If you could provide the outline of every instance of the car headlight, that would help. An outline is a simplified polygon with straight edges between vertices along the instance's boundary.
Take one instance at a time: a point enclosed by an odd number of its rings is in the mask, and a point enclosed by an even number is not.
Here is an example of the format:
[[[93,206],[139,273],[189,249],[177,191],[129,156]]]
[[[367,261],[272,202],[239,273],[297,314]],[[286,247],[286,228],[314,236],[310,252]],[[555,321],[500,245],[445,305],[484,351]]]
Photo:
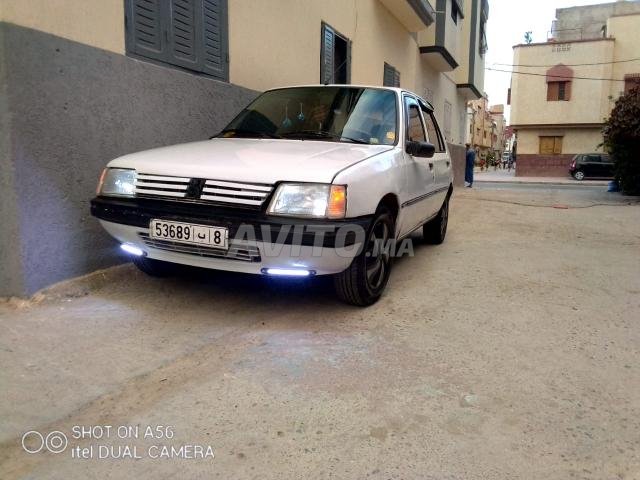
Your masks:
[[[346,213],[346,186],[323,184],[304,184],[282,183],[278,188],[269,206],[267,213],[275,215],[317,218],[326,218],[337,219],[344,218]]]
[[[102,172],[97,189],[97,195],[110,196],[118,196],[133,197],[135,194],[136,171],[132,169],[111,168],[107,168]]]

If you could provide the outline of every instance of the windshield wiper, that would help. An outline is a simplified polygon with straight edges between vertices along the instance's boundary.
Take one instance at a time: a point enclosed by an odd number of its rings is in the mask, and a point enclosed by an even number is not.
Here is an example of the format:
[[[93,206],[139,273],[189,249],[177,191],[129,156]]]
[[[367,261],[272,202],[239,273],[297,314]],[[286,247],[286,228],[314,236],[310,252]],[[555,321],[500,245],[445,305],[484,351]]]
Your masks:
[[[230,133],[240,136],[252,137],[263,138],[270,138],[279,139],[284,138],[280,135],[270,133],[262,131],[256,131],[245,129],[225,129],[220,132],[216,137],[221,137],[225,134]]]
[[[340,140],[346,140],[353,143],[369,145],[371,143],[364,140],[349,137],[339,134],[327,131],[317,130],[301,130],[299,131],[288,132],[283,135],[285,137],[293,136],[321,138],[330,138]]]

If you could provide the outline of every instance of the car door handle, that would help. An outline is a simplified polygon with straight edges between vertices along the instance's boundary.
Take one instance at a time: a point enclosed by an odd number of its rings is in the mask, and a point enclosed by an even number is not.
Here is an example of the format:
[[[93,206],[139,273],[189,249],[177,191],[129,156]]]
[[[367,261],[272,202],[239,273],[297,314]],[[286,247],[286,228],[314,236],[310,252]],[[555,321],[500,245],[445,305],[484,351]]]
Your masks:
[[[449,167],[450,165],[450,161],[447,160],[446,162],[446,166]]]
[[[434,164],[430,162],[428,165],[429,165],[429,169],[432,170],[433,170]]]

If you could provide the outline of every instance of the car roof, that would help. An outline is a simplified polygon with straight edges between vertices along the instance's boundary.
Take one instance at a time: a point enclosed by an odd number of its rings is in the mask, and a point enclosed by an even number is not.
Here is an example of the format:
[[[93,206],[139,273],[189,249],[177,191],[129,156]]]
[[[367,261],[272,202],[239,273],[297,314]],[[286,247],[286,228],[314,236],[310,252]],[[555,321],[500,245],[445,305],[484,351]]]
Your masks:
[[[376,85],[343,84],[307,84],[303,85],[292,85],[273,88],[264,91],[269,91],[293,88],[312,87],[331,87],[354,88],[364,88],[393,91],[397,95],[405,93],[416,97],[428,107],[432,112],[434,109],[433,105],[419,95],[409,90],[397,87],[392,87]]]

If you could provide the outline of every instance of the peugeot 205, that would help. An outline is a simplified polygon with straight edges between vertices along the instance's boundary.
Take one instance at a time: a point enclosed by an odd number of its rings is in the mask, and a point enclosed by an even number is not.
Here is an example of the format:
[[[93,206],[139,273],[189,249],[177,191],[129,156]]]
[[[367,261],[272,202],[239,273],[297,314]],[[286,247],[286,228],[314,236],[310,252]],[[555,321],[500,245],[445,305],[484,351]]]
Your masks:
[[[110,235],[114,236],[141,271],[154,276],[169,275],[176,264],[270,276],[297,276],[332,275],[338,297],[349,303],[366,307],[379,299],[389,280],[395,244],[422,227],[425,242],[440,244],[445,239],[453,178],[451,160],[430,103],[403,89],[362,86],[325,85],[281,88],[263,92],[217,135],[208,140],[159,148],[123,156],[109,162],[102,174],[90,210]]]

